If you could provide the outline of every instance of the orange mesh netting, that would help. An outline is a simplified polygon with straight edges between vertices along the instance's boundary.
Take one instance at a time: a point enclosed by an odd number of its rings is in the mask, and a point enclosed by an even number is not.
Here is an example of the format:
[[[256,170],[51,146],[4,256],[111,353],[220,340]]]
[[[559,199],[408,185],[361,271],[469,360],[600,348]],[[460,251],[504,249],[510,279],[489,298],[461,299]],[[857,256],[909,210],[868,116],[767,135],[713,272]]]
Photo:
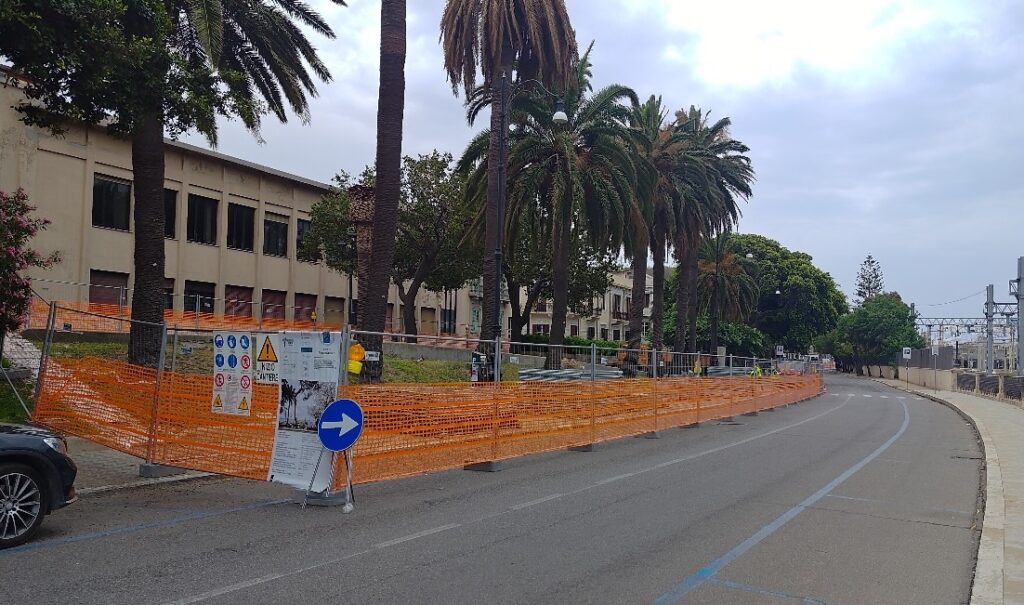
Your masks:
[[[365,412],[365,431],[354,449],[356,482],[366,482],[415,474],[607,440],[770,408],[810,398],[822,391],[820,375],[803,376],[630,379],[595,381],[359,385],[341,388],[342,394],[359,401]],[[51,358],[47,363],[34,418],[39,423],[158,463],[253,479],[265,479],[269,468],[278,410],[276,387],[254,385],[251,417],[211,413],[212,376],[163,371],[158,384],[155,370],[97,357]]]

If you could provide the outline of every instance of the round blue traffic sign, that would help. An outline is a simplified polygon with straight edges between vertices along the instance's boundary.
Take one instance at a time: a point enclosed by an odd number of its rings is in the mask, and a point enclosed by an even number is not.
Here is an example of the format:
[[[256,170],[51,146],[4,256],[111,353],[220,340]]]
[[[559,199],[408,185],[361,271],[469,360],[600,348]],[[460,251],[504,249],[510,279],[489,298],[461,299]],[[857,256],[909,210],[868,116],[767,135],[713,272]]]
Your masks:
[[[250,340],[248,336],[244,335],[239,338],[239,341],[241,348],[245,349],[249,349],[250,347]]]
[[[229,348],[235,348],[237,343],[236,338],[234,335],[229,335],[227,339],[227,343]]]
[[[337,452],[343,451],[352,447],[359,437],[363,428],[364,420],[363,411],[357,402],[349,399],[339,399],[328,405],[320,417],[318,424],[318,435],[321,442],[326,449]]]
[[[214,343],[216,347],[220,348],[224,346],[224,339],[222,335],[218,334],[219,335],[216,335],[214,339]]]
[[[228,364],[230,368],[234,368],[237,366],[238,360],[237,356],[233,354],[232,354],[228,356]]]
[[[223,367],[224,365],[225,359],[223,354],[218,353],[215,357],[215,362],[218,368],[219,367]]]

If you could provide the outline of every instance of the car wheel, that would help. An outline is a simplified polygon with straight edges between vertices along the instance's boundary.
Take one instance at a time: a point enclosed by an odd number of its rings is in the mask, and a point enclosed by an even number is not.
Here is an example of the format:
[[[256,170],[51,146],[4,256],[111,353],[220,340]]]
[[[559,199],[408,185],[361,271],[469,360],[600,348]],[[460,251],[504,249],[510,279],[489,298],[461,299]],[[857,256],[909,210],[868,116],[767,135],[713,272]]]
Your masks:
[[[21,544],[31,538],[41,524],[45,514],[48,498],[43,482],[35,470],[25,465],[8,463],[0,465],[0,550]]]

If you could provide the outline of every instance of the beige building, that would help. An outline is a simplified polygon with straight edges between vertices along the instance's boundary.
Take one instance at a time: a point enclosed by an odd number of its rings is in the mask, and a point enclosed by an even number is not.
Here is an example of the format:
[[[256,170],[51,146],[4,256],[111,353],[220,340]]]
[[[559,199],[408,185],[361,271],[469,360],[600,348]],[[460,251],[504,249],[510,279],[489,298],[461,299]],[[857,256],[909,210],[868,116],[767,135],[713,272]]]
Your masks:
[[[334,272],[321,263],[301,259],[299,252],[312,205],[329,189],[327,184],[191,145],[167,140],[165,187],[165,288],[168,308],[180,313],[197,312],[246,317],[309,321],[336,326],[354,322],[356,278]],[[23,98],[16,81],[0,67],[0,190],[25,189],[39,215],[53,222],[32,243],[41,253],[60,252],[63,261],[48,270],[32,270],[33,286],[45,299],[127,308],[131,305],[133,284],[133,180],[130,143],[96,128],[72,127],[61,137],[22,123],[12,107]],[[416,319],[420,334],[479,335],[482,313],[482,280],[477,280],[456,292],[440,293],[422,291],[417,299]],[[628,274],[614,276],[614,286],[595,305],[592,317],[570,316],[566,334],[625,340],[631,283]],[[391,286],[388,330],[403,332],[397,287]],[[550,331],[549,304],[532,314],[530,332]],[[506,302],[502,317],[506,328],[510,311]]]

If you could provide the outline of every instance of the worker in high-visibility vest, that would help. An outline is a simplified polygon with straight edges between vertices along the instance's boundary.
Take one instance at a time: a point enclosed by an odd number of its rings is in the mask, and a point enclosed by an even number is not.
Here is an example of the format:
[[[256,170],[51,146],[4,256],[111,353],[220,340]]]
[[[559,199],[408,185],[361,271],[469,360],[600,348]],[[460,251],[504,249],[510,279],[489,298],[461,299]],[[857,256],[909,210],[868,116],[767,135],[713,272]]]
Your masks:
[[[761,377],[762,375],[762,371],[760,367],[756,365],[751,373],[752,378],[753,377]]]

